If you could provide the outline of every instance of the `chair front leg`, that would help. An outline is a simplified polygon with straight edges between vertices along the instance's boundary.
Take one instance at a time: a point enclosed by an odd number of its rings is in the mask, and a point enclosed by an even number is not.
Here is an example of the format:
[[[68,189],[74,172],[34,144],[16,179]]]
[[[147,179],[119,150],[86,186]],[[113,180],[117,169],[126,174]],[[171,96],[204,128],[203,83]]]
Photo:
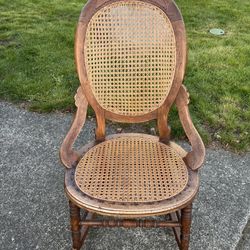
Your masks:
[[[183,250],[188,250],[189,246],[190,237],[190,233],[192,217],[192,204],[189,205],[181,210],[181,245],[180,249]]]
[[[70,201],[69,202],[70,212],[70,216],[71,228],[72,236],[73,250],[80,250],[81,246],[81,233],[80,228],[81,230],[80,221],[80,208]]]

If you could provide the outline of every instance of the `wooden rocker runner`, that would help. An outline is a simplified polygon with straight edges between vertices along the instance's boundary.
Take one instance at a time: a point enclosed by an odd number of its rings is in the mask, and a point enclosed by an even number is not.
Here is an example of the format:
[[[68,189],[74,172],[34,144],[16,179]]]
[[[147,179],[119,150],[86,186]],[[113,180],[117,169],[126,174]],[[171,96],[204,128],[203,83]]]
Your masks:
[[[75,60],[81,85],[78,89],[75,98],[77,112],[71,127],[61,147],[60,152],[61,161],[66,166],[65,177],[65,191],[69,199],[73,249],[80,249],[86,237],[89,227],[164,227],[169,227],[173,228],[176,240],[180,249],[187,250],[189,245],[192,203],[198,191],[199,180],[197,171],[201,166],[204,159],[205,151],[203,143],[191,120],[188,109],[189,96],[186,88],[182,85],[186,62],[186,42],[185,29],[181,14],[174,2],[170,0],[89,0],[81,13],[78,24],[75,41]],[[113,121],[127,123],[136,123],[145,122],[153,119],[157,120],[159,136],[131,133],[118,134],[105,136],[105,119]],[[192,147],[191,151],[187,152],[170,140],[170,130],[168,126],[168,113],[174,102],[177,107],[182,125]],[[84,124],[88,105],[92,106],[96,115],[96,140],[75,151],[73,145]],[[168,215],[172,218],[165,221],[148,219],[149,216]],[[111,219],[96,220],[94,214],[104,215]],[[84,209],[85,213],[81,218],[79,209]]]

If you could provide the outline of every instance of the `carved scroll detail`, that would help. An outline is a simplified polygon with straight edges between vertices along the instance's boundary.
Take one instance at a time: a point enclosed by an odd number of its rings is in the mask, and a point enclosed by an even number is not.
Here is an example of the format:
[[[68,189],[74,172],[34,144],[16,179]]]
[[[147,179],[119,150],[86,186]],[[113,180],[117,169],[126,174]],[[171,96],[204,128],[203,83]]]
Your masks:
[[[73,122],[70,129],[63,142],[60,149],[60,157],[63,164],[68,168],[70,168],[76,165],[78,161],[80,156],[77,152],[73,150],[73,145],[76,139],[80,132],[82,127],[85,122],[86,118],[88,103],[86,98],[81,88],[82,87],[79,87],[75,96],[75,104],[77,108],[77,111]]]
[[[186,87],[187,86],[182,85],[181,86],[178,93],[176,100],[176,104],[177,106],[181,106],[185,105],[184,106],[188,105],[190,101],[189,96],[190,98],[190,95]]]
[[[193,124],[190,116],[188,108],[189,98],[189,94],[185,86],[183,84],[180,88],[180,89],[175,102],[177,107],[180,119],[185,132],[190,142],[192,147],[192,151],[191,151],[183,158],[185,162],[191,169],[195,170],[199,168],[202,164],[204,160],[205,154],[205,148],[201,138],[199,134]]]
[[[77,108],[81,106],[82,104],[83,106],[83,99],[86,99],[84,95],[81,87],[78,87],[77,91],[74,97],[75,101],[75,105]]]

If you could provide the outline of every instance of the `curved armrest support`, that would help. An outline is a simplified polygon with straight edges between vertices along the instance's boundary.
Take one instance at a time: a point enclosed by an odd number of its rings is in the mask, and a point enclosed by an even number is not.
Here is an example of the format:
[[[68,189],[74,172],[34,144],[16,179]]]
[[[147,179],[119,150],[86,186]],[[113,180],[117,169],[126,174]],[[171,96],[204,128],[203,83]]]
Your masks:
[[[74,119],[70,129],[63,142],[60,149],[60,157],[61,161],[67,168],[71,168],[75,166],[79,160],[80,154],[73,150],[73,145],[83,126],[85,122],[86,118],[88,103],[85,96],[84,95],[82,90],[81,87],[79,87],[75,96],[75,104],[77,108],[77,111]]]
[[[175,101],[178,111],[181,122],[185,132],[191,144],[192,148],[192,149],[183,159],[188,166],[193,170],[200,168],[204,160],[205,154],[205,148],[202,140],[199,134],[193,124],[190,116],[188,107],[189,99],[189,94],[185,86],[183,85],[182,85],[179,90],[177,97]]]

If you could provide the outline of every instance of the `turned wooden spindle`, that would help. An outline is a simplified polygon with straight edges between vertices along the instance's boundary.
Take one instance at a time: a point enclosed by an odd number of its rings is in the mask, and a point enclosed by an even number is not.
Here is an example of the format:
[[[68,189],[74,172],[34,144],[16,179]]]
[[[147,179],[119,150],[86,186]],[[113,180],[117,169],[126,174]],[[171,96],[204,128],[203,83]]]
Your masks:
[[[181,210],[181,225],[182,223],[181,232],[181,250],[186,250],[189,248],[190,232],[191,227],[192,211],[192,204],[189,205]]]
[[[70,201],[69,200],[70,214],[71,229],[72,235],[73,249],[75,250],[79,250],[81,246],[81,235],[80,214],[80,208],[75,205],[75,204]]]

